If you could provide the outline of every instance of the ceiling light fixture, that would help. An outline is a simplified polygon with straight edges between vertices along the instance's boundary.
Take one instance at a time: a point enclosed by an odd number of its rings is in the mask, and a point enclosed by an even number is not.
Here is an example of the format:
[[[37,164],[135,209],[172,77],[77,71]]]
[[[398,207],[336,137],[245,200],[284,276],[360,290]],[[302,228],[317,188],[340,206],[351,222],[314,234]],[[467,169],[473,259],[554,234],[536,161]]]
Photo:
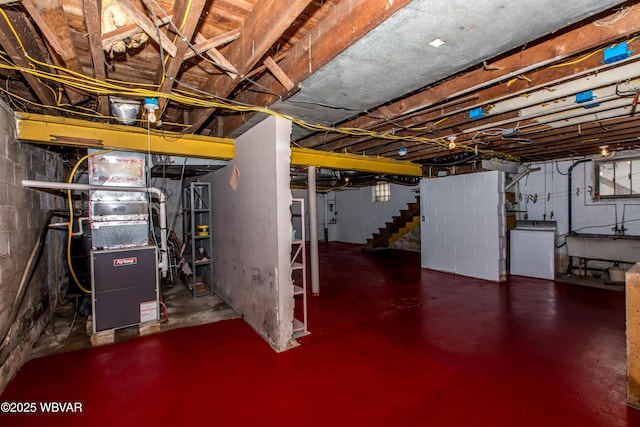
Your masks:
[[[433,40],[428,44],[437,49],[438,48],[444,44],[446,43],[442,40],[438,38],[437,38]]]
[[[601,155],[603,157],[607,157],[609,153],[608,146],[609,145],[602,145],[601,147],[600,145]]]
[[[456,141],[456,136],[450,136],[447,138],[449,141],[449,142],[448,146],[449,150],[453,150],[456,148],[456,144],[455,139]]]

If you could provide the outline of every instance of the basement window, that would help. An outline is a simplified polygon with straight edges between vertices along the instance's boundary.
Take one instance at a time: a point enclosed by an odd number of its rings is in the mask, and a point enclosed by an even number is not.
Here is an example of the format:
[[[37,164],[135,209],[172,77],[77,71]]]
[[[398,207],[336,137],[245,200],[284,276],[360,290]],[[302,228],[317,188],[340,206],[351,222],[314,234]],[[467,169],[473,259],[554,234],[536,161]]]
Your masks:
[[[373,202],[385,202],[390,200],[390,184],[387,182],[378,182],[373,189]]]
[[[640,197],[640,158],[629,158],[616,160],[597,162],[595,166],[596,186],[600,198],[636,198]]]

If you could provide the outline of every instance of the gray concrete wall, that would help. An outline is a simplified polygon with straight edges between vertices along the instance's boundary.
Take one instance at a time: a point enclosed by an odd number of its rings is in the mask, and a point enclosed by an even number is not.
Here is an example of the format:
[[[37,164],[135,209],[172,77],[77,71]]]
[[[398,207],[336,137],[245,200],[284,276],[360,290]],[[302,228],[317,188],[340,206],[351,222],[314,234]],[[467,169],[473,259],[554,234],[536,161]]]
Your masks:
[[[12,111],[4,104],[0,103],[0,332],[12,321],[9,317],[18,289],[22,273],[44,222],[47,210],[57,208],[64,208],[64,199],[33,189],[26,189],[21,186],[22,179],[54,181],[62,181],[64,177],[62,162],[58,156],[40,148],[17,142],[15,138],[15,123]],[[66,280],[66,271],[64,267],[64,232],[51,230],[48,235],[44,252],[15,322],[11,326],[7,338],[0,346],[0,394],[23,363],[28,353],[53,313],[59,296],[59,289]]]
[[[290,143],[291,123],[283,119],[270,117],[236,139],[234,160],[225,167],[202,179],[212,183],[213,214],[213,247],[214,285],[216,293],[235,310],[278,351],[286,350],[291,344],[293,313],[293,289],[291,281],[290,255],[291,251],[291,198],[289,171],[290,167]],[[238,186],[235,192],[230,183],[235,166],[239,172]]]

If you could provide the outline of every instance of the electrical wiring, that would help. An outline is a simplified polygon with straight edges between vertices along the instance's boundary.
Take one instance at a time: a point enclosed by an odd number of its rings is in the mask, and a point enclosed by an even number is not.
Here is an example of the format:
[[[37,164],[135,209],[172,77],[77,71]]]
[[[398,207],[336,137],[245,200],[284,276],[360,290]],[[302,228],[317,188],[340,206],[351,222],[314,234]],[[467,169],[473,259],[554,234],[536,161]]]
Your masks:
[[[71,246],[73,231],[73,203],[71,194],[71,190],[66,191],[68,195],[69,215],[69,225],[67,243],[67,262],[70,273],[75,283],[81,291],[87,294],[92,292],[83,287],[80,283],[75,273],[71,260]],[[111,150],[97,152],[88,154],[79,159],[69,175],[68,183],[72,183],[77,170],[83,161],[93,156],[110,152]]]
[[[262,113],[286,119],[303,128],[315,132],[328,132],[357,137],[366,137],[397,141],[407,141],[444,147],[448,147],[449,141],[439,138],[432,138],[410,135],[399,135],[368,130],[359,128],[337,127],[308,122],[290,115],[277,112],[266,107],[247,105],[234,105],[229,102],[215,101],[212,94],[198,94],[182,91],[160,92],[152,86],[131,84],[125,85],[119,84],[114,80],[104,81],[98,80],[59,66],[40,62],[24,53],[31,62],[45,69],[40,69],[36,67],[24,68],[12,63],[5,58],[4,64],[0,62],[0,68],[30,74],[41,80],[55,83],[99,96],[104,95],[115,95],[127,97],[154,98],[162,98],[179,104],[202,108],[223,109],[243,113]],[[51,106],[39,105],[43,108],[52,108],[72,114],[78,114],[86,117],[105,118],[97,113],[91,113],[84,111],[71,110],[68,106],[61,105]],[[515,159],[515,157],[492,150],[477,150],[479,153],[506,159]],[[476,151],[475,147],[458,144],[457,148],[466,151]],[[38,105],[23,98],[17,98],[32,105]],[[10,21],[3,12],[4,17],[11,27]],[[9,91],[4,92],[11,96],[17,96]],[[64,75],[56,73],[61,71]]]

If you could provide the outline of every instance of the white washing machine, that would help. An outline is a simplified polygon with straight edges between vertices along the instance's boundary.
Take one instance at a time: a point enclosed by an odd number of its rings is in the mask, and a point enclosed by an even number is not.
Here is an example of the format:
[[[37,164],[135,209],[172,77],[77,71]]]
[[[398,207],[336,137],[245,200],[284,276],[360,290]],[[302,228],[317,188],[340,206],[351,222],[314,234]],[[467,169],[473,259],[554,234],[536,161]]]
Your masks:
[[[511,230],[510,235],[510,274],[529,277],[552,280],[555,278],[555,245],[556,221],[530,221],[517,221],[515,229]]]

